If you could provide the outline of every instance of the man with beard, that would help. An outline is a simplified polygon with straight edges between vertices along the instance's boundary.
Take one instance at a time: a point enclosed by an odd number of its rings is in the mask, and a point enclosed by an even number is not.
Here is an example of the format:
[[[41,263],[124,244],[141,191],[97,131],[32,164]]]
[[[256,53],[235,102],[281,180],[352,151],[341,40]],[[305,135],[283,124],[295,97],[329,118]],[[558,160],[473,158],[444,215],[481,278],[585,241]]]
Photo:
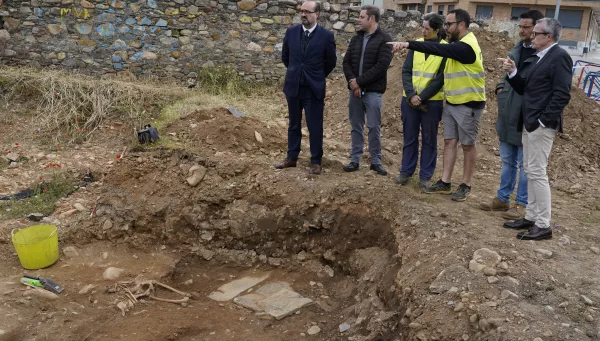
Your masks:
[[[446,95],[446,105],[443,111],[442,118],[444,125],[444,150],[442,178],[432,185],[424,189],[424,193],[452,194],[452,201],[464,201],[470,195],[472,178],[475,170],[477,156],[476,141],[479,126],[485,104],[485,74],[483,66],[482,53],[475,35],[467,30],[470,24],[470,17],[467,11],[460,9],[456,9],[449,12],[444,25],[450,44],[441,44],[433,42],[421,42],[413,41],[392,43],[394,52],[404,48],[447,58],[447,62],[444,70],[444,91]],[[457,155],[458,142],[461,143],[464,156],[463,175],[463,181],[453,193],[450,181]]]
[[[307,1],[302,4],[300,12],[302,24],[293,26],[287,30],[283,41],[282,60],[287,69],[283,91],[287,99],[289,115],[288,140],[288,148],[286,160],[276,165],[277,170],[296,166],[301,147],[301,137],[302,109],[305,113],[309,135],[311,158],[311,166],[308,174],[321,174],[321,161],[323,153],[323,118],[326,78],[336,65],[336,48],[333,33],[317,24],[321,8],[320,3],[313,1]]]
[[[499,187],[495,198],[488,202],[480,203],[480,209],[487,211],[502,211],[501,217],[508,220],[515,220],[524,218],[528,199],[527,177],[523,165],[523,155],[522,134],[519,122],[523,101],[522,96],[515,92],[508,82],[502,79],[496,87],[498,103],[498,118],[496,124],[496,129],[499,139],[499,151],[502,164]],[[520,40],[508,54],[515,61],[519,70],[524,70],[525,61],[534,55],[535,50],[532,46],[531,36],[536,22],[544,17],[542,13],[536,10],[531,10],[521,14],[518,26]],[[518,185],[514,205],[510,208],[510,197],[513,192],[518,181]],[[522,71],[521,76],[526,78],[526,74]]]
[[[378,26],[381,11],[377,6],[366,5],[361,8],[358,20],[359,31],[350,42],[343,61],[343,70],[349,87],[349,119],[351,127],[351,141],[350,163],[343,167],[344,171],[351,172],[359,170],[359,163],[364,147],[364,135],[365,115],[368,132],[368,145],[371,164],[370,169],[381,175],[388,175],[382,164],[381,147],[381,111],[383,94],[387,86],[387,70],[392,59],[391,47],[386,43],[392,40],[389,35],[381,30]]]

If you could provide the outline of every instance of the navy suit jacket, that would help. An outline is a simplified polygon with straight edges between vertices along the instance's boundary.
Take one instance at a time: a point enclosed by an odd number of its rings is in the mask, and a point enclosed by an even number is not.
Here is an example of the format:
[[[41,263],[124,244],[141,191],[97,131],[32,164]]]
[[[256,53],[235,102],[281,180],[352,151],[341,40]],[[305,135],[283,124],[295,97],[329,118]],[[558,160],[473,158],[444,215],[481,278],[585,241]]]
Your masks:
[[[306,84],[312,89],[314,95],[319,99],[323,99],[325,95],[326,78],[336,66],[336,49],[335,40],[332,32],[318,25],[312,33],[304,54],[303,55],[301,45],[304,32],[301,23],[287,29],[283,42],[282,56],[282,60],[287,69],[283,91],[287,97],[297,97],[300,84],[301,74],[304,74]]]

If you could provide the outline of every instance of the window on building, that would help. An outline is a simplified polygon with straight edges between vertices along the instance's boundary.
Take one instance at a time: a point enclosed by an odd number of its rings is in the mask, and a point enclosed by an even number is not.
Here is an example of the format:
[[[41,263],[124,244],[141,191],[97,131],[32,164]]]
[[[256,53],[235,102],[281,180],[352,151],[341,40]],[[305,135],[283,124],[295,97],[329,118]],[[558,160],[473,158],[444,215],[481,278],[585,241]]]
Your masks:
[[[476,8],[476,16],[475,14],[476,19],[488,19],[492,18],[493,14],[493,6],[477,5]]]
[[[417,5],[415,4],[410,5],[408,6],[408,10],[417,10]]]
[[[526,7],[512,7],[511,12],[511,20],[519,20],[520,15],[526,12],[530,9]]]
[[[455,5],[449,5],[448,8],[448,12],[453,11],[455,9]]]
[[[438,8],[438,14],[443,15],[444,15],[444,11],[445,7],[444,5],[439,5]]]
[[[563,28],[580,29],[583,17],[583,10],[572,10],[560,9],[558,18]],[[546,17],[550,18],[554,18],[555,13],[555,9],[546,9]]]
[[[432,11],[432,5],[428,5],[427,8],[427,13],[431,13]]]

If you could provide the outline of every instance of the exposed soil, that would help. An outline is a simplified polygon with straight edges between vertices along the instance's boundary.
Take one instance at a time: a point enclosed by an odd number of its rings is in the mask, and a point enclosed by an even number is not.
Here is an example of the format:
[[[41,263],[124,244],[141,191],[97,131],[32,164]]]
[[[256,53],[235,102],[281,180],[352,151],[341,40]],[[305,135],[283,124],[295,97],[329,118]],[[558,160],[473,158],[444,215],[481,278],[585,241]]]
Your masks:
[[[28,296],[29,290],[18,282],[24,273],[10,244],[10,229],[32,224],[24,219],[0,221],[0,298],[0,340],[306,340],[534,340],[598,340],[600,336],[600,267],[598,171],[600,154],[594,123],[599,121],[598,105],[574,88],[565,115],[565,133],[556,139],[550,163],[553,204],[554,239],[540,242],[517,241],[515,231],[503,229],[498,213],[480,211],[479,203],[495,196],[500,168],[495,127],[496,106],[493,90],[502,73],[494,61],[513,45],[504,35],[479,31],[486,62],[488,103],[480,132],[479,155],[472,196],[464,203],[453,202],[446,196],[420,194],[415,183],[400,187],[393,183],[402,156],[402,127],[399,110],[401,57],[397,57],[389,71],[390,86],[384,101],[383,130],[384,163],[392,174],[383,178],[368,170],[368,153],[364,156],[361,171],[349,174],[342,171],[349,147],[345,80],[339,77],[329,83],[326,106],[324,174],[315,177],[307,174],[309,159],[306,137],[298,168],[275,171],[271,165],[285,158],[287,119],[265,122],[251,116],[237,118],[224,109],[193,112],[162,130],[163,146],[130,148],[121,159],[114,157],[131,144],[128,125],[105,124],[100,137],[80,145],[50,146],[37,143],[27,128],[29,119],[11,113],[12,127],[0,126],[3,149],[16,148],[29,158],[17,168],[0,169],[0,193],[13,193],[52,171],[44,167],[49,154],[75,176],[90,170],[101,180],[62,200],[49,220],[60,227],[61,248],[74,245],[79,255],[71,259],[63,254],[56,265],[32,273],[54,279],[66,288],[54,302]],[[269,281],[288,281],[295,291],[315,302],[283,320],[252,312],[231,302],[214,302],[206,296],[233,279],[270,272]],[[116,305],[124,295],[106,292],[116,281],[104,280],[101,275],[108,266],[125,269],[119,280],[130,280],[141,274],[195,295],[187,306],[150,300],[137,304],[124,317]],[[190,168],[199,166],[207,172],[197,186],[189,186]],[[476,252],[487,254],[485,275],[470,263]],[[462,155],[453,174],[456,183],[462,177]],[[78,202],[87,210],[65,215]],[[77,294],[88,283],[98,286],[86,294]],[[308,336],[307,329],[318,325],[322,332]],[[438,169],[440,173],[442,138],[440,130]],[[341,323],[349,323],[350,329],[340,334]]]

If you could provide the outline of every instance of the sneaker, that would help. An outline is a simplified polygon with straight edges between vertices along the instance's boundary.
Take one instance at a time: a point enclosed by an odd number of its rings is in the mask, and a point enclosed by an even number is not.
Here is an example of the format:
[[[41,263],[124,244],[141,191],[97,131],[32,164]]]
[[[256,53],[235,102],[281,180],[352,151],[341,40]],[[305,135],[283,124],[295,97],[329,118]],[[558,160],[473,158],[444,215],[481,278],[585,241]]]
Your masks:
[[[384,176],[388,174],[386,170],[385,170],[381,164],[371,164],[370,169],[370,170],[374,170],[377,174],[382,175]]]
[[[359,163],[355,162],[350,162],[350,163],[344,166],[343,169],[343,170],[347,172],[351,172],[358,171],[359,169]]]
[[[396,184],[405,185],[410,181],[410,176],[408,176],[400,174],[397,178],[394,179],[394,181]]]
[[[506,211],[502,213],[501,212],[501,217],[507,220],[517,220],[522,219],[525,217],[526,211],[526,207],[521,205],[515,204],[513,207]]]
[[[446,184],[440,179],[437,182],[430,186],[424,189],[424,192],[430,194],[451,194],[452,192],[450,183]]]
[[[456,191],[452,193],[452,198],[450,198],[454,201],[465,201],[468,196],[470,195],[471,189],[470,187],[463,183],[461,184],[460,184]]]
[[[496,197],[489,202],[484,202],[479,205],[480,209],[486,211],[505,211],[509,210],[510,206],[508,202],[503,202]],[[506,218],[510,220],[515,220],[519,218],[513,218],[515,219]]]

